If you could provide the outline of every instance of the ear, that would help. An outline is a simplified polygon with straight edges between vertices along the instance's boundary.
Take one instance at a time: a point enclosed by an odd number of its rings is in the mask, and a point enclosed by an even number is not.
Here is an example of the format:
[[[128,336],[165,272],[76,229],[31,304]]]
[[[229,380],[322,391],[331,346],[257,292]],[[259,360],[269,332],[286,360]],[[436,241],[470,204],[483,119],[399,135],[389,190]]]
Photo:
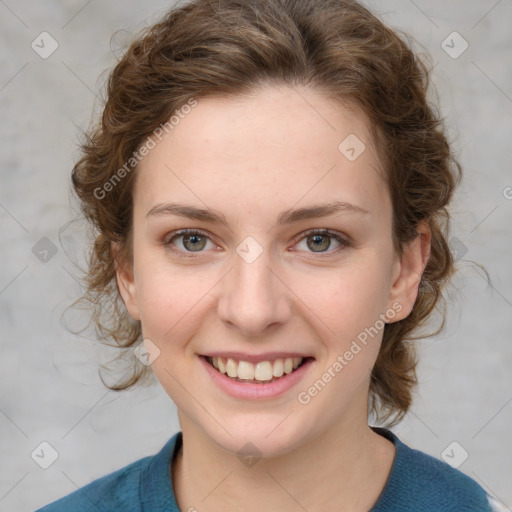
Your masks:
[[[111,247],[114,258],[116,273],[116,278],[119,291],[127,309],[132,318],[137,321],[140,321],[140,315],[137,298],[133,269],[132,265],[122,256],[119,244],[113,241]]]
[[[392,308],[398,312],[392,320],[388,320],[387,323],[392,323],[406,318],[412,310],[419,291],[419,286],[423,272],[427,264],[430,255],[431,245],[431,232],[430,227],[427,222],[423,221],[416,228],[418,236],[403,246],[403,255],[394,262],[393,282],[389,298],[388,308],[391,308],[393,304],[401,304],[401,309]]]

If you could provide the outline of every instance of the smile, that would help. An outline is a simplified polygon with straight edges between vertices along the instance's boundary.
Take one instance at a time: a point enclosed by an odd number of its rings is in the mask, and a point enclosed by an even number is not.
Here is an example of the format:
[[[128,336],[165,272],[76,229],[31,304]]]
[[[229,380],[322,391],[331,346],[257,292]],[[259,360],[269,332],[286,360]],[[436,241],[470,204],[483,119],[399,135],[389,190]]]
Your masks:
[[[283,376],[291,373],[299,367],[307,358],[297,357],[279,358],[272,360],[261,361],[255,364],[251,362],[242,360],[237,360],[232,358],[214,357],[206,357],[206,360],[216,369],[223,374],[238,382],[267,383],[273,382]]]
[[[257,361],[251,362],[241,359],[237,359],[230,357],[200,355],[199,360],[215,387],[234,398],[248,400],[259,400],[276,398],[288,392],[302,381],[310,371],[315,362],[315,358],[307,356],[303,357],[296,355],[292,357],[268,357],[264,360],[262,356],[252,357]]]

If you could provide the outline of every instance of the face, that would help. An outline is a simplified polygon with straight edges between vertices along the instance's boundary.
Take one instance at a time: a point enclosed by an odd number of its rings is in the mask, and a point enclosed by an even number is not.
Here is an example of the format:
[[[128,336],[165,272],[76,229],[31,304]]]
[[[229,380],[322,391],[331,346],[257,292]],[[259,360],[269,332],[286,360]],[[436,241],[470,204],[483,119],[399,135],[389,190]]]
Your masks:
[[[392,206],[363,113],[349,109],[313,90],[267,87],[250,96],[201,99],[139,164],[134,192],[133,266],[118,271],[118,283],[127,308],[134,319],[141,321],[144,339],[151,340],[149,351],[158,356],[151,365],[158,379],[178,407],[181,425],[191,424],[219,446],[235,452],[249,440],[266,456],[278,455],[338,430],[341,425],[366,424],[369,378],[380,347],[385,316],[390,323],[406,317],[413,306],[424,262],[421,247],[412,246],[401,259],[392,252]],[[229,377],[223,377],[202,356],[236,353],[235,361],[269,361],[273,373],[278,355],[301,357],[307,363],[270,384],[233,383]],[[205,210],[194,215],[184,208]],[[263,375],[269,364],[259,365]]]

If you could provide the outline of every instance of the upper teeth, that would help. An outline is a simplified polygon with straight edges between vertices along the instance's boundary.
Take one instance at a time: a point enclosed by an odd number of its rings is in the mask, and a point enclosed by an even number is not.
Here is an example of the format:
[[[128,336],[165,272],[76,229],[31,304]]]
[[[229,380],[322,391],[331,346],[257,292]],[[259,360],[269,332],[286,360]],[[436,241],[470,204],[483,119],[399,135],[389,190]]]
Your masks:
[[[281,359],[277,359],[272,361],[262,361],[256,364],[247,361],[239,360],[235,360],[231,358],[212,357],[211,360],[214,367],[218,369],[221,373],[226,374],[230,377],[250,380],[254,379],[262,381],[271,380],[275,377],[281,377],[284,373],[289,374],[300,365],[303,359],[302,357],[297,357]]]

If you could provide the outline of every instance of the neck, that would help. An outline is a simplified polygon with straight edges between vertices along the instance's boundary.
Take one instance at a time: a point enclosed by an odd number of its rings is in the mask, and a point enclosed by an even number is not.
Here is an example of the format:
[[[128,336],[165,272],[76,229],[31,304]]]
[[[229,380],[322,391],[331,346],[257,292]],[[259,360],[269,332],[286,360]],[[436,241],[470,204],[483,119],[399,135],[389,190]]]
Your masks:
[[[253,512],[264,510],[298,511],[302,509],[311,512],[323,510],[369,511],[377,500],[384,487],[392,467],[395,453],[394,445],[388,440],[372,431],[365,421],[346,421],[342,424],[335,424],[329,429],[303,443],[297,448],[277,457],[259,459],[255,464],[247,466],[241,463],[236,453],[225,450],[217,444],[189,419],[180,415],[180,422],[183,434],[183,445],[172,466],[173,482],[177,502],[181,510],[195,509],[206,512],[218,512],[232,509]]]

